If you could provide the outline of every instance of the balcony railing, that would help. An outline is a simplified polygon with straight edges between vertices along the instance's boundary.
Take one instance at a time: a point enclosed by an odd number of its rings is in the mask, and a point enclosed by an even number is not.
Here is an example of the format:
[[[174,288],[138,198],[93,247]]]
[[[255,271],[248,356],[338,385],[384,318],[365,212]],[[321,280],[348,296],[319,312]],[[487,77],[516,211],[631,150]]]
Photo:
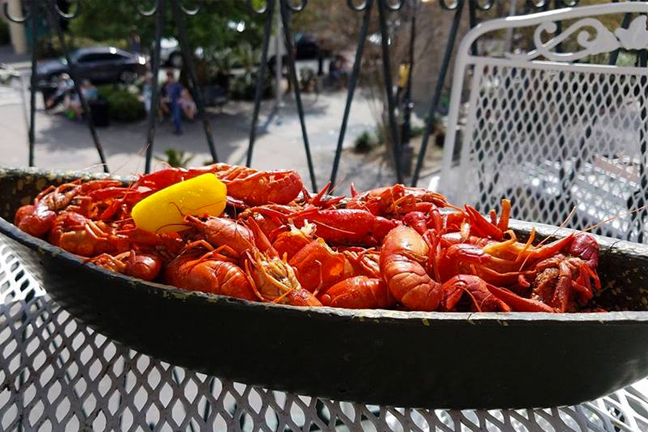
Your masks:
[[[413,45],[415,40],[416,24],[421,0],[338,0],[340,7],[347,7],[350,12],[361,16],[354,59],[348,83],[346,101],[340,124],[330,177],[332,184],[336,184],[351,108],[363,67],[363,58],[371,24],[376,18],[380,39],[381,71],[385,92],[384,97],[389,139],[392,144],[392,166],[397,182],[417,185],[422,171],[436,114],[443,94],[462,17],[467,13],[470,28],[476,26],[485,13],[491,19],[496,15],[492,9],[497,0],[457,0],[453,3],[438,0],[438,7],[452,20],[449,32],[443,40],[431,41],[445,46],[440,70],[429,72],[436,75],[436,84],[430,92],[428,111],[421,146],[412,175],[407,178],[401,159],[407,158],[411,107],[411,77],[415,64],[410,67],[404,102],[399,109],[395,100],[392,53],[390,47],[391,31],[411,31],[409,63],[413,63]],[[269,71],[266,66],[276,14],[280,17],[286,51],[288,78],[295,101],[301,128],[302,141],[312,188],[316,190],[319,184],[315,176],[314,163],[310,148],[307,122],[297,75],[293,42],[292,20],[295,15],[301,13],[309,6],[307,0],[247,0],[250,14],[261,15],[263,22],[261,52],[249,136],[246,163],[249,167],[253,160],[264,82]],[[138,1],[132,3],[133,11],[154,22],[154,42],[151,57],[151,71],[154,77],[158,76],[161,66],[160,54],[166,14],[170,11],[178,37],[187,74],[189,87],[194,97],[205,134],[206,144],[213,161],[218,161],[219,141],[214,139],[210,121],[205,109],[203,89],[199,86],[193,52],[187,37],[187,29],[193,17],[201,13],[201,2],[197,2],[195,8],[190,8],[178,0],[155,0],[145,5]],[[81,90],[75,64],[71,60],[61,22],[73,20],[83,13],[83,1],[69,0],[71,13],[62,11],[57,0],[23,0],[23,16],[15,16],[8,11],[8,4],[4,3],[4,13],[10,21],[37,28],[40,21],[45,17],[68,63],[76,94],[85,113],[91,109]],[[145,171],[150,172],[155,144],[156,116],[160,102],[160,90],[157,79],[153,79],[151,105],[147,118]],[[37,164],[34,152],[36,111],[35,95],[38,89],[36,78],[37,52],[32,48],[29,123],[29,166]],[[528,1],[521,12],[573,6],[579,1],[545,0],[538,3]],[[86,123],[104,171],[110,172],[100,138],[90,114]],[[411,23],[392,28],[389,24],[396,16],[400,23]],[[37,32],[31,31],[31,47],[37,46]],[[618,56],[617,52],[609,58],[611,63],[616,63]],[[624,29],[631,23],[628,16],[623,22]],[[398,125],[398,117],[404,118],[404,125]],[[475,54],[479,47],[473,46]]]

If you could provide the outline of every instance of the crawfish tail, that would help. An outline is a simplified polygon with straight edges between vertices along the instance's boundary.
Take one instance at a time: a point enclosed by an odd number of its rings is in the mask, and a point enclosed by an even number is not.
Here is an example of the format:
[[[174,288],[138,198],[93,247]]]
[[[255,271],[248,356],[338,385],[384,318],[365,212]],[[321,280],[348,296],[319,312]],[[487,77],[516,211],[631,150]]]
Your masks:
[[[363,309],[388,308],[394,305],[395,301],[384,281],[376,278],[369,278],[365,276],[356,276],[337,283],[329,289],[320,298],[321,302],[327,306],[354,309]]]
[[[391,293],[398,301],[409,309],[413,310],[432,311],[437,309],[442,299],[441,284],[435,281],[428,275],[424,266],[428,256],[429,249],[424,239],[412,227],[400,226],[389,232],[384,241],[380,257],[380,267],[383,278],[387,284]]]

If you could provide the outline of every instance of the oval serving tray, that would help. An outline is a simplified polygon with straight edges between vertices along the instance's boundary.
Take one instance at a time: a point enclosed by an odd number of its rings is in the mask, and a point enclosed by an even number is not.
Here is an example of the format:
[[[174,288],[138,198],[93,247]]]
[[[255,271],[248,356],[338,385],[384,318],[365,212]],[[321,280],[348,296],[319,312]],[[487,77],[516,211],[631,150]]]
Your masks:
[[[84,262],[78,257],[24,233],[11,224],[16,208],[28,202],[47,185],[78,178],[82,173],[54,173],[49,171],[0,169],[0,230],[39,275],[47,292],[76,318],[103,334],[144,353],[201,372],[274,389],[364,403],[425,408],[526,408],[575,404],[607,394],[648,375],[648,316],[645,293],[648,286],[648,246],[598,237],[601,249],[599,273],[605,287],[596,299],[597,305],[616,312],[564,314],[517,313],[434,313],[324,308],[309,309],[259,303],[186,291],[109,272]],[[556,232],[556,227],[534,224],[542,237]],[[512,225],[523,237],[532,225],[513,221]],[[555,233],[560,238],[570,231],[563,229]]]

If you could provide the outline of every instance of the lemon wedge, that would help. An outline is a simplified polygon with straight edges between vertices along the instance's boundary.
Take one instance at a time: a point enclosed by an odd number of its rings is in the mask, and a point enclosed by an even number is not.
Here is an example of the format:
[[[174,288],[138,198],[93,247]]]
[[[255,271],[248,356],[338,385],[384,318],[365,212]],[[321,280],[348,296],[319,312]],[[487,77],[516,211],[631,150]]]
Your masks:
[[[188,228],[183,223],[184,217],[189,214],[197,216],[207,215],[212,216],[219,216],[224,210],[226,205],[227,187],[214,174],[208,173],[170,186],[155,193],[138,202],[133,208],[131,214],[137,227],[146,231],[160,233],[177,232]]]

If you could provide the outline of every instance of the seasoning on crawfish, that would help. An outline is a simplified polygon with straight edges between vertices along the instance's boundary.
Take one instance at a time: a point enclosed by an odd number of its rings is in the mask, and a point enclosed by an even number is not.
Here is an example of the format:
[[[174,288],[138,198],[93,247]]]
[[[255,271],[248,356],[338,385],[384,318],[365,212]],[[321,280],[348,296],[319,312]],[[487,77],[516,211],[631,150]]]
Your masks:
[[[140,177],[128,187],[114,180],[77,181],[56,187],[51,186],[16,213],[15,222],[20,229],[86,258],[89,263],[144,280],[157,280],[185,289],[255,301],[278,303],[304,307],[387,308],[428,311],[525,312],[568,312],[599,310],[589,302],[601,287],[597,273],[599,244],[587,233],[574,233],[552,242],[535,242],[535,231],[522,243],[509,228],[510,202],[503,199],[499,217],[493,210],[484,216],[471,206],[456,207],[439,194],[422,189],[396,185],[359,193],[353,187],[351,199],[327,197],[329,185],[314,195],[306,191],[298,174],[293,170],[261,171],[221,163],[193,169],[168,168]]]

